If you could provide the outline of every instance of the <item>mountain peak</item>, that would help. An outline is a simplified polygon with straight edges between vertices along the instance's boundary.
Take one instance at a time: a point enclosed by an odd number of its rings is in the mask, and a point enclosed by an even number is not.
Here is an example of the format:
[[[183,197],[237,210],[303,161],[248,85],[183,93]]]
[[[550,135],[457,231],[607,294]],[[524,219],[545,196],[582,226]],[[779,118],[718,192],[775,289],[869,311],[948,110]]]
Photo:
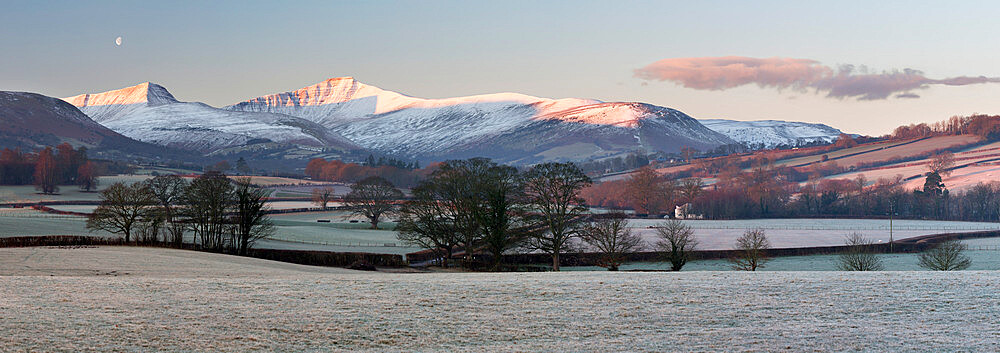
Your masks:
[[[354,77],[346,76],[331,78],[296,90],[262,96],[247,100],[225,108],[235,110],[264,111],[268,107],[282,109],[296,109],[300,107],[319,106],[339,106],[345,104],[375,113],[381,113],[394,110],[424,100],[406,96],[402,94],[359,82]]]
[[[380,89],[357,82],[353,77],[336,77],[327,79],[318,83],[292,91],[258,97],[245,101],[245,103],[255,103],[273,106],[310,106],[339,103],[366,96],[359,91],[366,88],[381,91]],[[369,94],[374,92],[364,92]]]
[[[62,99],[80,108],[81,107],[107,105],[121,105],[145,103],[149,105],[160,105],[179,102],[163,86],[153,83],[147,81],[134,86],[119,89],[100,93],[88,94],[84,94]]]

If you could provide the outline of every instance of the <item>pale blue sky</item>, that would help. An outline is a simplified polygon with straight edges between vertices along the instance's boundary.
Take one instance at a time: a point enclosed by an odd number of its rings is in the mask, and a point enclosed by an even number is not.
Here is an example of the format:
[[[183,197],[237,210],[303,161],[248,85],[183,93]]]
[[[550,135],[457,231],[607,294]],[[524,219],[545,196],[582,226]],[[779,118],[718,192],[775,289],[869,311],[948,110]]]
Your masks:
[[[827,123],[847,131],[879,135],[902,123],[937,121],[956,114],[985,113],[1000,114],[1000,84],[948,87],[938,86],[918,91],[922,98],[863,101],[834,99],[808,92],[779,91],[748,86],[722,91],[698,91],[667,82],[647,82],[633,77],[633,70],[665,58],[727,56],[810,58],[834,67],[843,64],[865,65],[877,70],[913,68],[934,79],[961,75],[1000,77],[999,3],[989,1],[956,3],[901,1],[896,2],[710,1],[562,1],[433,1],[389,2],[373,1],[225,2],[3,1],[0,20],[0,90],[32,91],[59,97],[110,90],[148,81],[164,84],[178,99],[222,106],[261,95],[300,88],[330,77],[353,76],[363,82],[414,96],[431,98],[511,91],[552,98],[576,97],[615,101],[640,101],[676,108],[698,118],[779,119]],[[115,47],[114,38],[124,36],[124,45]]]

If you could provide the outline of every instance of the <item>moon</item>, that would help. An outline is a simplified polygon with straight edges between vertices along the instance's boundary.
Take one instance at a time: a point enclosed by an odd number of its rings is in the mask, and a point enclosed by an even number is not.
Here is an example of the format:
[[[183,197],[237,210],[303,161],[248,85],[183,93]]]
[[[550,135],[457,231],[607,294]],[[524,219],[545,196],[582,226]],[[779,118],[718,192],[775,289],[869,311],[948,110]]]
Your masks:
[[[119,36],[115,39],[115,42],[116,46],[120,46],[122,43],[122,38],[123,37]]]

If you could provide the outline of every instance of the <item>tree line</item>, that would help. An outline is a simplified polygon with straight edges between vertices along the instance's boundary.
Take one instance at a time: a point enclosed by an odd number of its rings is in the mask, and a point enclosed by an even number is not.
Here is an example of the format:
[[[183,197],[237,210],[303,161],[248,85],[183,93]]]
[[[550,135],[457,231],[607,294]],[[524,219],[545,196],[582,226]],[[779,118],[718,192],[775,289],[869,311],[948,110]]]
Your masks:
[[[604,174],[630,170],[642,167],[650,163],[648,156],[642,151],[630,153],[623,158],[620,156],[598,160],[592,160],[578,163],[578,165],[583,172],[590,174]]]
[[[352,183],[371,176],[378,176],[389,181],[395,185],[406,187],[415,185],[428,174],[436,165],[432,164],[421,169],[419,168],[400,167],[393,165],[379,165],[375,166],[355,163],[348,163],[338,160],[327,160],[320,158],[316,158],[309,161],[304,171],[307,176],[315,180]],[[410,167],[417,167],[414,162]],[[377,160],[371,163],[378,164]]]
[[[922,123],[898,126],[892,133],[886,137],[897,139],[918,138],[939,135],[950,135],[973,134],[987,139],[994,140],[1000,138],[1000,115],[992,115],[977,114],[968,116],[954,116],[948,119],[930,124]]]
[[[504,255],[514,251],[544,253],[551,257],[553,270],[558,271],[561,265],[560,254],[585,250],[596,251],[601,255],[600,265],[615,271],[633,253],[647,248],[648,244],[630,229],[625,213],[593,214],[586,206],[580,192],[592,184],[592,180],[577,166],[571,163],[543,163],[522,171],[510,166],[502,165],[485,158],[466,159],[443,162],[425,179],[412,189],[412,196],[395,211],[398,219],[397,231],[400,240],[430,250],[445,268],[457,253],[461,253],[462,265],[468,267],[485,262],[487,269],[497,271],[505,268]],[[696,245],[692,231],[679,223],[666,223],[660,234],[661,241],[653,246],[663,251],[678,270],[688,261],[690,252]]]
[[[498,164],[486,158],[474,158],[465,160],[453,160],[442,163],[412,189],[412,197],[399,208],[397,230],[402,241],[431,249],[446,267],[456,251],[464,252],[463,263],[468,266],[475,263],[477,253],[488,254],[488,269],[501,270],[503,255],[513,249],[532,249],[551,254],[555,271],[559,269],[559,255],[567,250],[570,239],[576,236],[587,210],[578,194],[580,190],[592,182],[577,166],[567,163],[543,163],[523,172],[514,167]]]
[[[54,147],[46,147],[35,153],[26,153],[18,149],[4,148],[0,153],[0,185],[27,185],[34,184],[39,191],[45,194],[53,194],[59,192],[59,185],[78,185],[82,190],[89,191],[96,189],[102,166],[88,159],[86,146],[75,149],[67,142]]]
[[[381,156],[376,159],[373,154],[369,154],[364,163],[365,166],[374,167],[388,166],[397,168],[402,169],[407,169],[411,170],[420,168],[419,163],[416,161],[407,162],[402,160],[393,158],[391,157]]]
[[[633,209],[637,214],[656,215],[669,214],[674,212],[674,207],[695,201],[702,195],[705,184],[702,179],[695,177],[672,179],[657,172],[648,166],[640,169],[623,179],[603,182],[584,189],[581,194],[588,205],[621,209],[626,208]]]
[[[824,179],[815,174],[802,183],[784,173],[786,169],[768,164],[759,164],[747,171],[738,170],[718,174],[714,183],[708,186],[698,177],[674,179],[645,167],[620,180],[608,181],[583,189],[580,193],[588,205],[615,208],[630,208],[640,214],[659,215],[672,213],[675,206],[690,204],[689,213],[701,215],[709,219],[779,218],[798,217],[887,217],[891,212],[894,216],[916,219],[987,221],[1000,219],[1000,182],[988,182],[980,183],[962,192],[950,192],[942,181],[954,165],[954,159],[948,152],[933,157],[920,187],[908,190],[904,185],[908,181],[899,176],[869,180],[863,174],[851,179]]]
[[[976,221],[992,221],[1000,219],[1000,182],[980,183],[962,192],[950,192],[941,179],[948,174],[947,163],[941,164],[934,162],[924,177],[922,186],[912,189],[905,188],[906,180],[899,176],[869,180],[862,175],[849,179],[833,179],[811,180],[803,184],[787,181],[772,169],[765,167],[759,167],[731,178],[721,178],[710,187],[705,188],[693,202],[692,211],[714,219],[772,218],[801,217],[886,217],[891,215],[900,218]]]
[[[201,175],[190,182],[176,175],[158,176],[143,182],[129,184],[120,182],[111,185],[101,192],[101,202],[87,220],[87,228],[93,231],[100,230],[121,235],[126,242],[153,243],[164,243],[179,247],[184,245],[186,236],[190,236],[192,246],[213,251],[228,252],[245,255],[258,240],[272,236],[275,227],[267,215],[269,209],[266,205],[267,190],[252,186],[251,178],[238,178],[234,181],[222,173],[211,172]]]

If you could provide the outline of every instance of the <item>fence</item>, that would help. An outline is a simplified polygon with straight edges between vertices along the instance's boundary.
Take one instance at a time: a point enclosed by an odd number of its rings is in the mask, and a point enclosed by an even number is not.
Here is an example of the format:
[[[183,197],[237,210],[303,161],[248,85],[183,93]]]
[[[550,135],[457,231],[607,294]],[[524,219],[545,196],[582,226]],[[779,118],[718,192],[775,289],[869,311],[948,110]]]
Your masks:
[[[341,242],[313,241],[295,240],[272,237],[267,240],[313,245],[335,246],[342,247],[401,247],[406,245],[404,245],[392,242],[374,243],[368,242]]]
[[[875,226],[783,226],[762,225],[758,226],[751,224],[737,226],[715,225],[700,225],[688,223],[694,229],[743,230],[755,228],[761,228],[765,230],[821,230],[840,231],[849,230],[873,230],[890,231],[889,225]],[[909,230],[922,231],[983,231],[1000,230],[1000,224],[991,226],[989,225],[933,226],[899,226],[895,225],[890,228],[894,231],[905,231]],[[639,229],[643,228],[654,229],[661,227],[649,226],[647,227],[631,227],[634,229]]]
[[[396,267],[402,267],[407,265],[402,255],[388,254],[295,250],[261,249],[251,249],[248,257],[316,266],[341,267],[348,266],[358,262],[367,263],[375,266]],[[0,238],[0,248],[13,247],[65,246],[130,245],[132,246],[173,247],[168,244],[134,244],[126,243],[120,238],[109,238],[89,236],[24,236],[22,237],[14,237]],[[206,251],[201,249],[185,244],[184,248],[196,251]]]

